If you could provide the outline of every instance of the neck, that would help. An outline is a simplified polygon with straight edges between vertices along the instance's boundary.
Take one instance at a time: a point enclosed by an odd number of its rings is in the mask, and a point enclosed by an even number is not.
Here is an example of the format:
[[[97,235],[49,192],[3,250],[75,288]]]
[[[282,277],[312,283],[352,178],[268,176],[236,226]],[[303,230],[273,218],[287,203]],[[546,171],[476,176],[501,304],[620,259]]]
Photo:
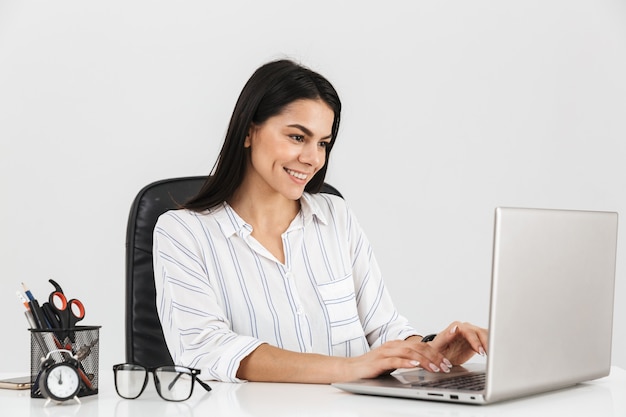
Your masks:
[[[257,187],[246,185],[244,182],[237,190],[228,202],[241,218],[252,226],[255,231],[265,230],[283,233],[288,227],[300,210],[300,201],[287,199],[282,195],[274,191],[261,190]]]

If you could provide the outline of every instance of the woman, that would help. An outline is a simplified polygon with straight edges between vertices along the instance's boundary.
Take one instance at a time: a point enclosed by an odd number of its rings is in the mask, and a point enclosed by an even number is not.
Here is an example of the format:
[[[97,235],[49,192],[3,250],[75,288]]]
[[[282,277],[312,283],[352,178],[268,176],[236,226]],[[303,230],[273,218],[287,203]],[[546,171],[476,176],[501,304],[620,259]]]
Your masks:
[[[235,107],[220,155],[211,176],[198,194],[181,208],[161,215],[154,231],[154,258],[157,305],[167,344],[175,363],[198,368],[215,379],[225,381],[265,381],[327,383],[380,375],[395,369],[420,366],[432,372],[449,372],[451,366],[465,362],[476,353],[483,354],[487,341],[486,331],[466,323],[454,323],[428,343],[422,343],[422,338],[396,310],[385,287],[369,243],[345,201],[339,197],[318,193],[324,181],[329,155],[338,134],[341,104],[334,87],[322,76],[290,61],[282,60],[261,66],[245,85]]]

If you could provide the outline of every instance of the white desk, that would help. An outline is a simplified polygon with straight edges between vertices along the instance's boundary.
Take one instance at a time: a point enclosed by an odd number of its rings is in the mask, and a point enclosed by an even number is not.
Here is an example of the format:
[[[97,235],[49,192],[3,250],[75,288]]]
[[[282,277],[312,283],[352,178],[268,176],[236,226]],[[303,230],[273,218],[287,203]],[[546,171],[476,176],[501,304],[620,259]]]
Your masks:
[[[50,404],[44,408],[45,400],[30,398],[29,391],[15,391],[0,389],[0,414],[13,417],[30,416],[60,417],[83,416],[95,417],[182,416],[214,417],[265,416],[277,417],[286,416],[322,416],[326,417],[341,416],[395,416],[477,417],[482,416],[583,416],[587,417],[626,416],[626,371],[620,368],[613,367],[609,377],[576,386],[568,389],[518,400],[485,406],[451,404],[402,399],[377,397],[348,394],[326,385],[282,384],[256,383],[235,384],[211,382],[213,390],[208,394],[200,387],[196,386],[192,397],[185,402],[175,403],[163,401],[155,391],[152,379],[141,397],[135,400],[123,400],[115,393],[111,368],[107,366],[100,370],[99,395],[81,398],[81,405],[73,402],[61,405]],[[0,375],[6,377],[15,375]]]

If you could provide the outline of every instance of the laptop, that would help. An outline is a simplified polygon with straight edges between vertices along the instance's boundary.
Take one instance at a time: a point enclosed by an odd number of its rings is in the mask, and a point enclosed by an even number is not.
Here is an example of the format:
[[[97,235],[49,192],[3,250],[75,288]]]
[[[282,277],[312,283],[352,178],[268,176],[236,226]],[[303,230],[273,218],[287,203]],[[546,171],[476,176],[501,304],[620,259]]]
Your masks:
[[[353,393],[474,404],[486,404],[556,390],[608,375],[610,371],[618,215],[612,212],[517,208],[496,208],[495,215],[489,323],[488,355],[484,363],[471,363],[453,367],[451,373],[430,373],[421,369],[401,370],[382,377],[332,384],[337,388]],[[460,384],[451,378],[470,380]]]

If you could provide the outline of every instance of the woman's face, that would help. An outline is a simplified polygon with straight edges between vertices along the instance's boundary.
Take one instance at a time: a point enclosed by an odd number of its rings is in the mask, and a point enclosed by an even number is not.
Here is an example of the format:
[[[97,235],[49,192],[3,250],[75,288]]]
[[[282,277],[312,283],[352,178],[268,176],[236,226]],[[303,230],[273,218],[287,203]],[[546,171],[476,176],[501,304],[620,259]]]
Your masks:
[[[308,181],[324,166],[326,157],[326,147],[331,141],[331,135],[334,118],[334,112],[326,103],[320,100],[303,99],[295,101],[285,107],[281,113],[270,118],[260,125],[252,125],[244,145],[250,148],[250,158],[246,174],[246,180],[254,182],[255,189],[278,193],[291,200],[296,200],[300,198]]]

